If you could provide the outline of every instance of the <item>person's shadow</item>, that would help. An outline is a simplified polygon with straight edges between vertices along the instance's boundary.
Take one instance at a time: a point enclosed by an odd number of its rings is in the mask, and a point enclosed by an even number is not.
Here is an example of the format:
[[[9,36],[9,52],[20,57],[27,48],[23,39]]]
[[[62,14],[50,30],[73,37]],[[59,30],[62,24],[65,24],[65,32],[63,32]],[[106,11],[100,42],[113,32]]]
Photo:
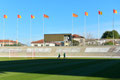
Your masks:
[[[18,72],[29,73],[46,74],[64,75],[76,76],[93,77],[99,77],[113,79],[120,79],[120,59],[35,59],[31,60],[22,60],[6,61],[0,61],[0,73],[11,72]]]

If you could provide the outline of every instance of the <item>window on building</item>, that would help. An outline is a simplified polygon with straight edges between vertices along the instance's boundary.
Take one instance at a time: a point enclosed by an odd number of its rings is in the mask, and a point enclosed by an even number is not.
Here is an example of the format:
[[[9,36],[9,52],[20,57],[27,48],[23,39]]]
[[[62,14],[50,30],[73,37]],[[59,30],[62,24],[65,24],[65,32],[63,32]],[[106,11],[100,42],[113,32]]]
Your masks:
[[[45,46],[50,46],[48,44]]]
[[[33,46],[37,46],[39,45],[35,45]]]

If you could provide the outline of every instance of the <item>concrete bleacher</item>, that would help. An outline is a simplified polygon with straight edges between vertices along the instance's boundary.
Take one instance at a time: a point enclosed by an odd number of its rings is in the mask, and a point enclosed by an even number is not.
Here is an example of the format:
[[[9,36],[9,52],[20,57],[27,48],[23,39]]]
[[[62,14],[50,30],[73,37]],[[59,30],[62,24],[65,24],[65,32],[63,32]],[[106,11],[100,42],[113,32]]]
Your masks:
[[[96,56],[120,56],[120,46],[87,46],[83,47],[0,47],[0,57],[57,57],[59,53],[60,54],[63,56],[63,53],[66,53],[66,56],[69,57],[81,57],[86,56],[86,57],[90,56],[88,57],[93,56],[93,57]]]

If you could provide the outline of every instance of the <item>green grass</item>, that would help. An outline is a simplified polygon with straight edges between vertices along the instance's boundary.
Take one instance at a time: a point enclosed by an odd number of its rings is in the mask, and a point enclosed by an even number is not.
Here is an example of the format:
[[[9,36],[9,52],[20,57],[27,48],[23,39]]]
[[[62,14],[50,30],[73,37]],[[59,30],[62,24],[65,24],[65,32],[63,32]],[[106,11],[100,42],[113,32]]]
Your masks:
[[[33,58],[35,59],[29,58],[0,58],[0,80],[120,80],[120,59],[102,58],[78,58],[64,59],[46,58]]]

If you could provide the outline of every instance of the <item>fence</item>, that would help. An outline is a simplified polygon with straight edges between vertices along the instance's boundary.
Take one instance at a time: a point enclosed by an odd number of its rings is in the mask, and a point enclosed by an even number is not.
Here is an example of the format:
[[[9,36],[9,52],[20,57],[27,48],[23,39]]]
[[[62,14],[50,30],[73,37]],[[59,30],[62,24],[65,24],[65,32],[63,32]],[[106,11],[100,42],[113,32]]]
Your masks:
[[[0,50],[0,57],[57,57],[59,53],[62,57],[65,52],[66,54],[66,56],[69,57],[103,57],[107,56],[112,57],[110,56],[115,57],[115,56],[118,57],[120,56],[120,46],[99,46],[97,47],[91,46],[87,47],[1,47]]]

